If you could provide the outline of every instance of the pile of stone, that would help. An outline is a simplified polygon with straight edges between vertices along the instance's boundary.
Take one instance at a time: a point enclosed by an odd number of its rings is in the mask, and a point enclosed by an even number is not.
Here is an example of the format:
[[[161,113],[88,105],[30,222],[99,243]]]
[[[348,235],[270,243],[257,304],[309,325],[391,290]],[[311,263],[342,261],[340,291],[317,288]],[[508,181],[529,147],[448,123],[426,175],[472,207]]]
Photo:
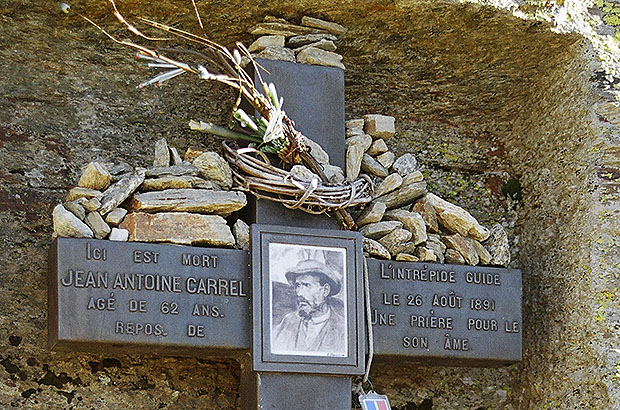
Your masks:
[[[363,210],[356,221],[364,239],[364,251],[371,256],[395,260],[495,266],[507,266],[510,261],[508,238],[501,225],[496,225],[490,230],[484,227],[467,211],[428,192],[426,183],[415,158],[410,152],[398,158],[388,150],[386,142],[395,132],[394,117],[372,114],[360,119],[349,120],[346,124],[347,145],[346,162],[346,178],[350,181],[357,179],[362,171],[374,179],[376,184],[372,200]]]
[[[172,243],[186,245],[249,248],[249,226],[238,218],[231,227],[231,215],[248,204],[244,193],[233,190],[232,172],[228,163],[215,152],[188,149],[182,159],[175,148],[169,146],[164,138],[155,143],[155,156],[152,167],[132,169],[127,166],[111,166],[92,162],[85,167],[76,187],[69,191],[65,203],[57,205],[53,212],[54,235],[62,237],[76,237],[145,242]],[[427,191],[427,185],[414,156],[408,152],[397,159],[385,143],[395,132],[394,117],[373,114],[346,122],[346,170],[329,164],[329,156],[319,145],[309,140],[305,141],[333,184],[357,180],[362,173],[374,181],[373,200],[360,210],[353,210],[360,231],[364,237],[364,252],[370,256],[394,260],[494,266],[507,266],[510,261],[508,237],[500,224],[487,229],[465,210]],[[291,171],[292,176],[302,180],[319,178],[302,165],[296,165]]]
[[[231,231],[225,218],[244,207],[247,202],[244,192],[232,191],[232,173],[228,163],[215,152],[205,152],[188,149],[183,160],[175,148],[169,146],[164,138],[155,143],[155,156],[152,167],[133,170],[127,167],[106,166],[93,161],[85,167],[76,187],[69,191],[65,203],[57,205],[53,212],[54,235],[61,237],[74,237],[104,239],[119,241],[162,242],[188,245],[249,248],[249,228],[242,220],[236,220]]]
[[[308,16],[301,17],[301,25],[293,24],[284,19],[266,15],[263,22],[252,27],[249,31],[252,34],[261,36],[248,47],[254,58],[259,58],[333,67],[345,68],[342,62],[342,56],[335,52],[337,36],[345,33],[346,29],[342,25]]]

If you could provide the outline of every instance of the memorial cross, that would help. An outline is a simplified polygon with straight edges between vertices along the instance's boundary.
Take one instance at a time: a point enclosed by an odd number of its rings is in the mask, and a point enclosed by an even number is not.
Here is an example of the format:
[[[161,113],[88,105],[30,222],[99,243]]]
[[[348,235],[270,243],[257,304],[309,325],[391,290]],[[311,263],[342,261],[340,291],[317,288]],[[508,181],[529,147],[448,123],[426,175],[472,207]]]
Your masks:
[[[292,402],[297,409],[331,408],[350,409],[351,377],[311,374],[254,372],[252,366],[252,330],[251,285],[248,252],[239,250],[83,239],[57,238],[50,249],[48,297],[49,347],[55,350],[85,351],[197,356],[223,355],[239,360],[243,369],[240,390],[243,409],[290,408]],[[411,263],[368,259],[375,357],[381,360],[410,361],[433,365],[496,366],[521,360],[521,276],[519,271],[495,268]],[[275,83],[283,96],[287,113],[296,123],[299,130],[325,147],[335,165],[344,164],[344,74],[338,69],[269,61],[262,61],[271,74],[266,79]],[[281,205],[266,201],[256,201],[246,216],[251,222],[330,229],[339,228],[332,219],[284,209]]]

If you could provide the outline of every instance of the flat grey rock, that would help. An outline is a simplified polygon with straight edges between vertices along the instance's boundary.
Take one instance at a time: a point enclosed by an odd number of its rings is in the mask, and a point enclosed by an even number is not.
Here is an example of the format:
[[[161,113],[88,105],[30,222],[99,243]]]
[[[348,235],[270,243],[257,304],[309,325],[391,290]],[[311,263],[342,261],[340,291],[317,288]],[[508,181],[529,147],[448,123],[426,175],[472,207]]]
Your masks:
[[[342,60],[342,56],[336,53],[324,50],[314,47],[309,47],[304,49],[297,54],[297,63],[316,65],[340,68],[344,70],[345,68],[341,61]]]
[[[487,265],[491,262],[492,258],[491,254],[488,251],[481,243],[475,240],[471,240],[474,247],[475,248],[479,258],[479,263],[482,265]]]
[[[457,251],[453,249],[447,249],[444,256],[445,256],[445,263],[449,264],[453,264],[464,265],[465,261],[462,255]]]
[[[403,180],[401,176],[397,172],[389,175],[378,184],[373,194],[374,197],[377,198],[388,193],[393,191],[401,187]]]
[[[105,239],[110,232],[110,227],[106,224],[101,215],[98,212],[94,211],[90,212],[86,215],[85,221],[92,230],[96,239]]]
[[[96,198],[91,198],[86,201],[83,201],[81,205],[82,205],[85,210],[90,212],[98,210],[101,206],[101,202]]]
[[[359,231],[363,236],[372,239],[378,239],[395,230],[402,228],[402,223],[398,221],[382,221],[379,222],[368,224],[360,228]]]
[[[87,188],[79,187],[74,188],[70,189],[66,197],[66,201],[72,201],[76,200],[80,198],[84,198],[88,199],[93,198],[101,199],[103,197],[103,193],[100,191]]]
[[[339,167],[334,165],[324,164],[323,167],[324,173],[330,183],[339,184],[344,182],[345,178],[344,171]]]
[[[361,170],[367,173],[378,177],[383,178],[387,177],[389,173],[387,169],[384,167],[376,160],[371,156],[366,153],[364,153],[362,157],[361,166]]]
[[[341,35],[346,33],[347,29],[343,26],[339,24],[335,23],[308,16],[303,16],[301,20],[302,25],[304,26],[316,28],[324,30],[336,35]]]
[[[311,181],[315,179],[320,181],[320,178],[306,167],[302,165],[294,165],[290,171],[291,176],[295,177],[296,179],[304,181]]]
[[[126,215],[127,214],[127,210],[123,208],[115,208],[107,214],[105,219],[106,223],[107,223],[112,226],[116,226],[121,223],[121,222]]]
[[[94,234],[90,228],[76,216],[71,212],[66,209],[60,204],[54,208],[52,215],[54,232],[57,236],[62,237],[89,238],[93,238]]]
[[[288,48],[282,47],[267,47],[255,55],[255,57],[260,58],[271,60],[285,61],[290,62],[296,62],[295,53],[294,51]]]
[[[423,174],[419,171],[415,171],[405,176],[403,176],[403,184],[406,185],[411,183],[420,182],[424,180],[424,178]]]
[[[262,36],[255,40],[248,48],[249,51],[252,52],[260,51],[268,47],[284,47],[285,43],[285,37],[282,35],[265,35],[267,36]]]
[[[363,118],[356,118],[358,119],[353,119],[345,121],[345,128],[348,129],[352,129],[356,128],[363,129],[365,123]]]
[[[232,230],[236,243],[236,248],[244,250],[249,250],[250,246],[250,236],[249,227],[242,219],[238,219],[233,226]]]
[[[389,139],[395,132],[394,117],[376,114],[370,114],[364,116],[365,124],[364,128],[365,132],[371,135],[372,137],[377,138]]]
[[[83,221],[86,215],[86,213],[84,207],[78,202],[80,201],[71,201],[64,204],[64,208],[73,213],[79,219]]]
[[[244,207],[247,203],[246,197],[244,193],[237,191],[220,191],[196,189],[168,189],[170,190],[157,191],[135,194],[131,199],[129,203],[130,210],[153,213],[154,212],[187,212],[211,214],[227,215]]]
[[[378,240],[379,244],[380,243],[390,251],[390,253],[395,254],[393,250],[396,246],[404,242],[408,242],[412,235],[408,230],[400,228],[401,229],[396,229],[392,231]]]
[[[322,41],[323,40],[332,41],[336,41],[337,37],[331,34],[325,33],[320,34],[310,34],[294,36],[288,39],[288,46],[293,49],[301,47],[310,44]]]
[[[387,145],[383,139],[375,139],[369,148],[366,152],[369,155],[373,156],[373,157],[384,153],[388,151],[388,149]]]
[[[415,256],[418,258],[420,262],[435,262],[437,261],[437,257],[433,251],[423,246],[416,247]]]
[[[129,231],[125,229],[117,228],[112,228],[112,229],[108,237],[109,240],[116,241],[120,241],[124,242],[128,241],[129,233]]]
[[[451,203],[433,194],[429,193],[426,198],[435,209],[439,223],[450,232],[458,233],[463,236],[482,241],[486,240],[489,236],[489,230],[479,224],[477,220],[462,208]]]
[[[417,166],[417,161],[414,155],[410,153],[406,153],[394,161],[392,168],[402,176],[406,176],[412,173],[417,170],[418,164]]]
[[[111,175],[109,171],[101,164],[97,162],[90,162],[84,169],[77,185],[80,187],[96,190],[104,190],[110,185],[111,179]]]
[[[255,35],[281,35],[288,37],[306,34],[319,33],[324,33],[324,31],[316,28],[305,27],[283,22],[263,22],[265,23],[260,23],[252,27],[248,30],[249,33]]]
[[[185,175],[187,176],[164,176],[156,178],[146,178],[142,184],[141,189],[143,192],[150,191],[158,191],[168,189],[200,188],[205,189],[220,189],[219,185],[211,181],[195,176]]]
[[[395,260],[400,261],[415,262],[419,261],[419,258],[411,254],[405,253],[399,253],[395,256]]]
[[[224,218],[217,215],[205,215],[183,212],[166,212],[151,214],[140,212],[132,212],[127,215],[119,227],[129,231],[129,240],[140,242],[166,242],[178,244],[231,247],[236,243],[233,235]]]
[[[378,222],[382,220],[384,214],[386,209],[385,204],[381,202],[376,203],[367,205],[363,212],[356,221],[358,228],[368,224]]]
[[[408,242],[402,242],[394,246],[391,250],[394,254],[403,253],[414,254],[416,248],[416,244],[410,241],[406,241]]]
[[[363,236],[363,251],[367,253],[372,256],[382,259],[390,259],[391,257],[390,253],[385,247],[375,240]]]
[[[192,165],[198,169],[203,177],[207,179],[215,182],[226,189],[231,189],[233,181],[232,176],[232,171],[228,163],[218,154],[212,151],[203,153],[193,161]]]
[[[363,130],[363,128],[349,128],[351,129],[346,129],[345,133],[346,137],[347,138],[360,135],[367,135]]]
[[[170,165],[170,153],[169,149],[168,144],[165,138],[161,138],[156,141],[155,145],[153,165],[155,167],[166,167]]]
[[[415,182],[407,185],[403,184],[400,188],[376,199],[373,201],[380,201],[386,204],[387,209],[395,209],[411,203],[422,196],[426,193],[426,182],[422,181],[420,182]]]
[[[165,167],[156,167],[148,168],[144,171],[145,173],[145,177],[151,177],[174,176],[195,176],[199,175],[199,170],[194,166],[190,164],[182,163],[181,164]],[[202,151],[193,151],[199,155],[203,153]],[[188,148],[188,153],[190,150]]]
[[[364,153],[372,143],[372,138],[368,135],[362,134],[347,139],[346,144],[347,148],[346,153],[346,177],[348,181],[353,181],[358,178],[361,167],[362,159]]]
[[[421,215],[416,212],[411,212],[400,209],[396,209],[385,212],[384,220],[395,220],[403,223],[403,228],[408,230],[412,233],[412,237],[411,241],[416,245],[420,244],[427,241],[426,225]]]
[[[297,54],[307,48],[313,47],[319,49],[320,49],[331,52],[336,52],[337,48],[334,42],[330,40],[321,40],[316,42],[305,45],[294,49],[294,52]]]
[[[118,176],[123,174],[132,173],[134,169],[128,164],[124,162],[120,162],[118,163],[105,163],[104,166],[109,172],[112,176]]]
[[[471,239],[464,237],[457,233],[447,236],[442,237],[443,242],[446,244],[447,248],[456,250],[462,255],[465,261],[469,265],[477,265],[479,262],[479,258],[478,253]]]
[[[376,157],[377,161],[385,167],[385,168],[390,169],[392,166],[395,160],[395,155],[392,151],[388,151],[381,154]]]
[[[309,147],[312,155],[320,164],[324,165],[329,164],[330,160],[328,153],[323,149],[320,144],[317,143],[311,139],[307,137],[302,135],[301,140],[305,145]]]
[[[135,174],[127,175],[110,187],[103,193],[103,197],[101,200],[101,208],[100,206],[99,211],[103,216],[119,205],[125,200],[141,185],[145,178],[145,171],[140,169]]]

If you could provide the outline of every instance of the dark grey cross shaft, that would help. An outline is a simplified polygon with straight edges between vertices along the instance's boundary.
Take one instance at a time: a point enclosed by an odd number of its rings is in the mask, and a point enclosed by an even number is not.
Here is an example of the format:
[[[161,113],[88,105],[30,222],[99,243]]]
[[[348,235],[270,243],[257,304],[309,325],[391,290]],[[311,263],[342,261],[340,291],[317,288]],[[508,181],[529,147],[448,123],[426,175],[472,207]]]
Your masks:
[[[198,356],[227,355],[240,361],[243,368],[241,394],[243,408],[285,408],[291,403],[310,409],[320,407],[342,409],[350,407],[351,377],[253,372],[251,357],[251,285],[248,253],[244,251],[150,244],[59,238],[50,250],[49,301],[49,345],[54,349]],[[516,270],[384,261],[368,259],[375,355],[382,360],[411,360],[428,364],[495,366],[518,361],[521,357],[521,275]],[[274,82],[284,97],[284,107],[301,131],[325,147],[335,165],[344,164],[344,74],[338,69],[263,61],[270,74],[266,80]],[[331,229],[339,228],[334,220],[285,209],[279,204],[262,200],[250,205],[248,220],[259,223]]]

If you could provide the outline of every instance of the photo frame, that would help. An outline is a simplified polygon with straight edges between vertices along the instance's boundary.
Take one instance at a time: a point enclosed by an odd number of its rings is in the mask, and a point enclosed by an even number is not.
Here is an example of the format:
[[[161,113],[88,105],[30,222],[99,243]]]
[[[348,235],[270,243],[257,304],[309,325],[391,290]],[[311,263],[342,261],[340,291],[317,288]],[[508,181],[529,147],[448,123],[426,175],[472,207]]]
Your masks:
[[[254,224],[251,228],[251,254],[253,293],[253,358],[255,371],[338,374],[364,374],[364,341],[365,329],[364,318],[362,239],[358,232],[296,228],[268,225]]]

